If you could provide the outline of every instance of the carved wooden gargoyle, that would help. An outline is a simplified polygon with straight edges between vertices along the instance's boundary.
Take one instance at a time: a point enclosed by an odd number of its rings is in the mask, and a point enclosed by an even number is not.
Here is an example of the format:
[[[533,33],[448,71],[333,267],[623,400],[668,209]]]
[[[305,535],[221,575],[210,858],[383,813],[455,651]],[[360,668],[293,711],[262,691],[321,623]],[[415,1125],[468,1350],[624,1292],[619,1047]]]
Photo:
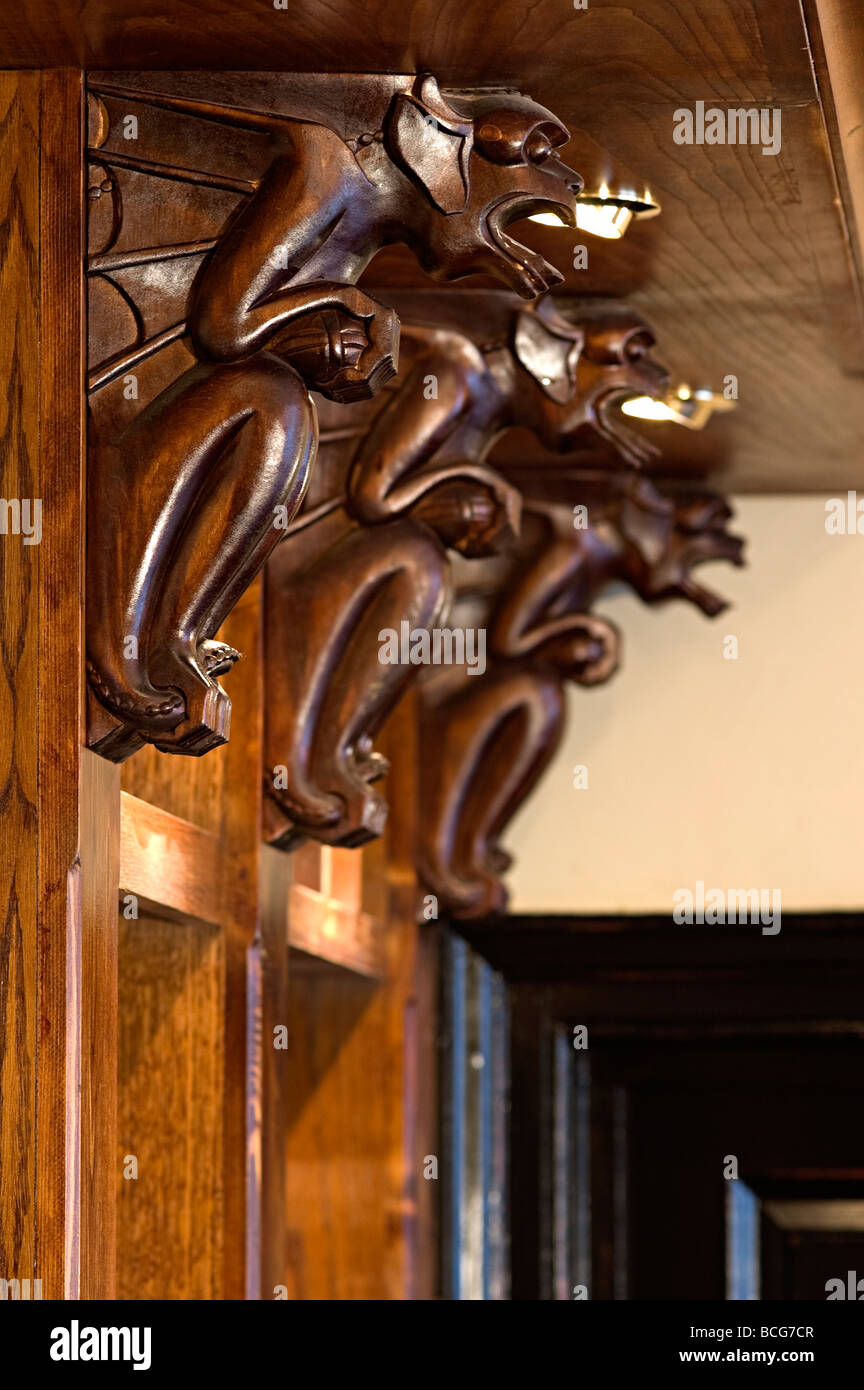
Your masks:
[[[497,439],[509,428],[524,427],[574,462],[582,434],[592,430],[615,444],[617,467],[648,456],[650,450],[610,407],[621,395],[663,395],[668,376],[649,354],[654,338],[640,316],[622,305],[572,302],[566,318],[547,302],[524,310],[510,300],[501,334],[494,323],[476,323],[483,346],[450,328],[403,322],[403,336],[414,356],[396,392],[371,425],[350,467],[343,510],[311,525],[300,550],[292,540],[270,565],[267,656],[268,676],[265,789],[269,802],[267,837],[287,847],[300,833],[334,844],[358,844],[382,831],[387,802],[373,784],[386,772],[386,762],[371,750],[376,733],[419,671],[417,664],[383,662],[382,632],[428,632],[445,617],[449,590],[448,548],[478,558],[513,543],[519,528],[521,496],[485,459]]]
[[[723,499],[707,492],[664,497],[646,477],[623,476],[593,490],[575,488],[591,519],[586,527],[574,529],[574,512],[556,505],[533,503],[526,512],[525,532],[505,590],[493,602],[488,619],[489,666],[485,674],[434,677],[421,685],[421,800],[419,870],[427,890],[438,898],[439,910],[464,919],[504,912],[508,896],[501,877],[511,861],[499,843],[502,833],[553,757],[564,726],[566,681],[589,686],[608,679],[618,666],[619,640],[615,628],[588,612],[598,595],[610,584],[623,582],[648,603],[682,597],[713,617],[727,606],[721,598],[692,580],[693,566],[712,559],[742,564],[742,541],[725,530],[731,511]]]
[[[90,79],[91,255],[91,420],[89,449],[87,640],[91,747],[119,762],[148,740],[164,751],[199,755],[227,739],[230,702],[218,680],[239,654],[215,639],[217,631],[299,509],[317,453],[317,422],[310,389],[338,403],[365,398],[377,390],[397,368],[398,319],[354,284],[379,249],[393,242],[407,243],[431,277],[447,280],[482,270],[531,297],[562,279],[552,266],[506,235],[506,225],[534,210],[553,209],[573,224],[580,181],[555,155],[568,134],[551,113],[518,93],[442,95],[433,77],[364,79],[353,130],[346,115],[345,78],[310,81],[237,74],[211,75],[214,95],[206,95],[206,74],[96,74]]]

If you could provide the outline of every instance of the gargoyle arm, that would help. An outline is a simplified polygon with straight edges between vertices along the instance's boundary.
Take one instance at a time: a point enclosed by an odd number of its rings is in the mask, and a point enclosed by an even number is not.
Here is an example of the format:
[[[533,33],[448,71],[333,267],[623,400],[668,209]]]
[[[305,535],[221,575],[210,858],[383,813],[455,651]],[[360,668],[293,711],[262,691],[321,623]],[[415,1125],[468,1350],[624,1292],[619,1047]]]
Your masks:
[[[529,565],[518,582],[505,594],[494,615],[490,637],[491,648],[497,655],[512,658],[528,655],[552,639],[569,636],[574,631],[574,620],[580,616],[573,611],[544,619],[544,615],[562,594],[573,587],[585,558],[584,549],[561,536],[542,548],[540,562]]]
[[[425,496],[442,484],[470,480],[488,488],[495,497],[502,493],[503,481],[493,470],[467,459],[455,458],[429,468],[423,467],[439,453],[485,396],[496,389],[488,379],[482,356],[473,346],[461,340],[444,352],[439,345],[418,359],[394,398],[378,417],[355,458],[349,481],[348,496],[351,513],[366,524],[374,524],[407,513]],[[433,382],[435,394],[429,398],[426,387]]]
[[[362,181],[350,154],[337,135],[323,127],[303,125],[303,138],[293,142],[290,151],[274,159],[257,190],[220,240],[204,266],[194,289],[188,324],[194,347],[207,359],[225,362],[244,358],[271,344],[280,331],[301,315],[338,305],[358,318],[369,317],[370,300],[352,285],[370,256],[351,248],[338,231],[350,200],[362,196]]]

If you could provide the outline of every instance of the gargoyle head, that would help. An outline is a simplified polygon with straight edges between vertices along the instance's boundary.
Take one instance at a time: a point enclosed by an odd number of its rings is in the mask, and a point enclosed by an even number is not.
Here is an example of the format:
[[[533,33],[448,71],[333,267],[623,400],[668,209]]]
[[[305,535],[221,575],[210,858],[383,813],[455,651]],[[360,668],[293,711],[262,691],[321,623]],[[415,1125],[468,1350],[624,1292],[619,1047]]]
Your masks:
[[[509,237],[504,229],[511,223],[538,211],[554,211],[568,224],[575,227],[575,199],[583,184],[580,176],[563,164],[554,151],[568,140],[568,132],[550,111],[515,92],[442,95],[433,76],[419,77],[412,91],[398,94],[393,100],[384,129],[385,146],[392,160],[426,196],[406,237],[425,271],[436,280],[452,280],[474,273],[489,273],[526,298],[533,298],[564,279],[544,258]],[[444,216],[429,216],[430,203]]]
[[[611,444],[627,463],[639,467],[657,453],[656,448],[627,425],[618,408],[625,398],[642,395],[661,399],[670,385],[667,370],[651,356],[655,336],[640,315],[626,305],[611,301],[572,301],[555,306],[548,298],[516,313],[513,334],[513,351],[517,360],[541,390],[517,398],[516,409],[547,447],[563,453],[574,449],[577,437],[589,428]]]
[[[622,566],[624,575],[644,601],[652,603],[672,598],[681,598],[693,603],[709,616],[718,616],[728,605],[722,597],[693,581],[691,572],[696,565],[712,560],[725,560],[737,566],[743,565],[743,540],[726,532],[726,525],[733,513],[723,497],[709,492],[689,492],[673,497],[661,495],[645,477],[631,480],[624,492],[618,509],[617,528],[623,545]]]

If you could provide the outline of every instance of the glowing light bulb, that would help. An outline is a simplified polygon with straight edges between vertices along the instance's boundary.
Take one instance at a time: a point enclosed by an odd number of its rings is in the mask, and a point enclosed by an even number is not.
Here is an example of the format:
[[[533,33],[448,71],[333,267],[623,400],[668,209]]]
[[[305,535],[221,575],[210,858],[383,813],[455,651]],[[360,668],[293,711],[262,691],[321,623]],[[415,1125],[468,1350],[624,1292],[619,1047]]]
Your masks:
[[[715,412],[733,409],[735,402],[727,400],[704,387],[694,389],[685,384],[679,386],[662,401],[648,396],[631,397],[623,402],[620,407],[622,413],[631,417],[650,421],[671,422],[695,430],[702,430]]]
[[[622,413],[634,418],[655,421],[667,421],[676,419],[675,412],[664,402],[648,396],[632,397],[621,404]]]
[[[659,205],[653,202],[648,194],[641,200],[629,189],[612,189],[604,180],[597,189],[585,189],[576,199],[576,227],[592,235],[608,239],[618,239],[622,237],[635,217],[650,217],[659,213]],[[570,225],[556,212],[541,212],[529,215],[529,220],[548,226],[565,226]]]
[[[630,208],[613,202],[582,203],[577,201],[576,215],[577,227],[581,230],[606,239],[618,239],[624,235],[633,218],[633,213]]]

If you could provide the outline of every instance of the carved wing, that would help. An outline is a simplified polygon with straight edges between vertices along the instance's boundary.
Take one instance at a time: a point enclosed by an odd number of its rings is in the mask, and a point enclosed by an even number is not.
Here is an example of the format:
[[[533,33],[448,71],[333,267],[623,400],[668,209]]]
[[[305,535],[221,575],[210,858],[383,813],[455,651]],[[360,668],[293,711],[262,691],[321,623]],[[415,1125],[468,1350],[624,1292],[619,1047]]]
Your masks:
[[[123,84],[108,74],[91,76],[88,93],[88,239],[89,391],[95,393],[156,356],[170,358],[169,378],[191,362],[191,354],[181,348],[188,295],[199,268],[237,208],[252,195],[273,156],[274,138],[282,119],[139,90],[134,73]],[[157,390],[165,384],[162,370]]]

